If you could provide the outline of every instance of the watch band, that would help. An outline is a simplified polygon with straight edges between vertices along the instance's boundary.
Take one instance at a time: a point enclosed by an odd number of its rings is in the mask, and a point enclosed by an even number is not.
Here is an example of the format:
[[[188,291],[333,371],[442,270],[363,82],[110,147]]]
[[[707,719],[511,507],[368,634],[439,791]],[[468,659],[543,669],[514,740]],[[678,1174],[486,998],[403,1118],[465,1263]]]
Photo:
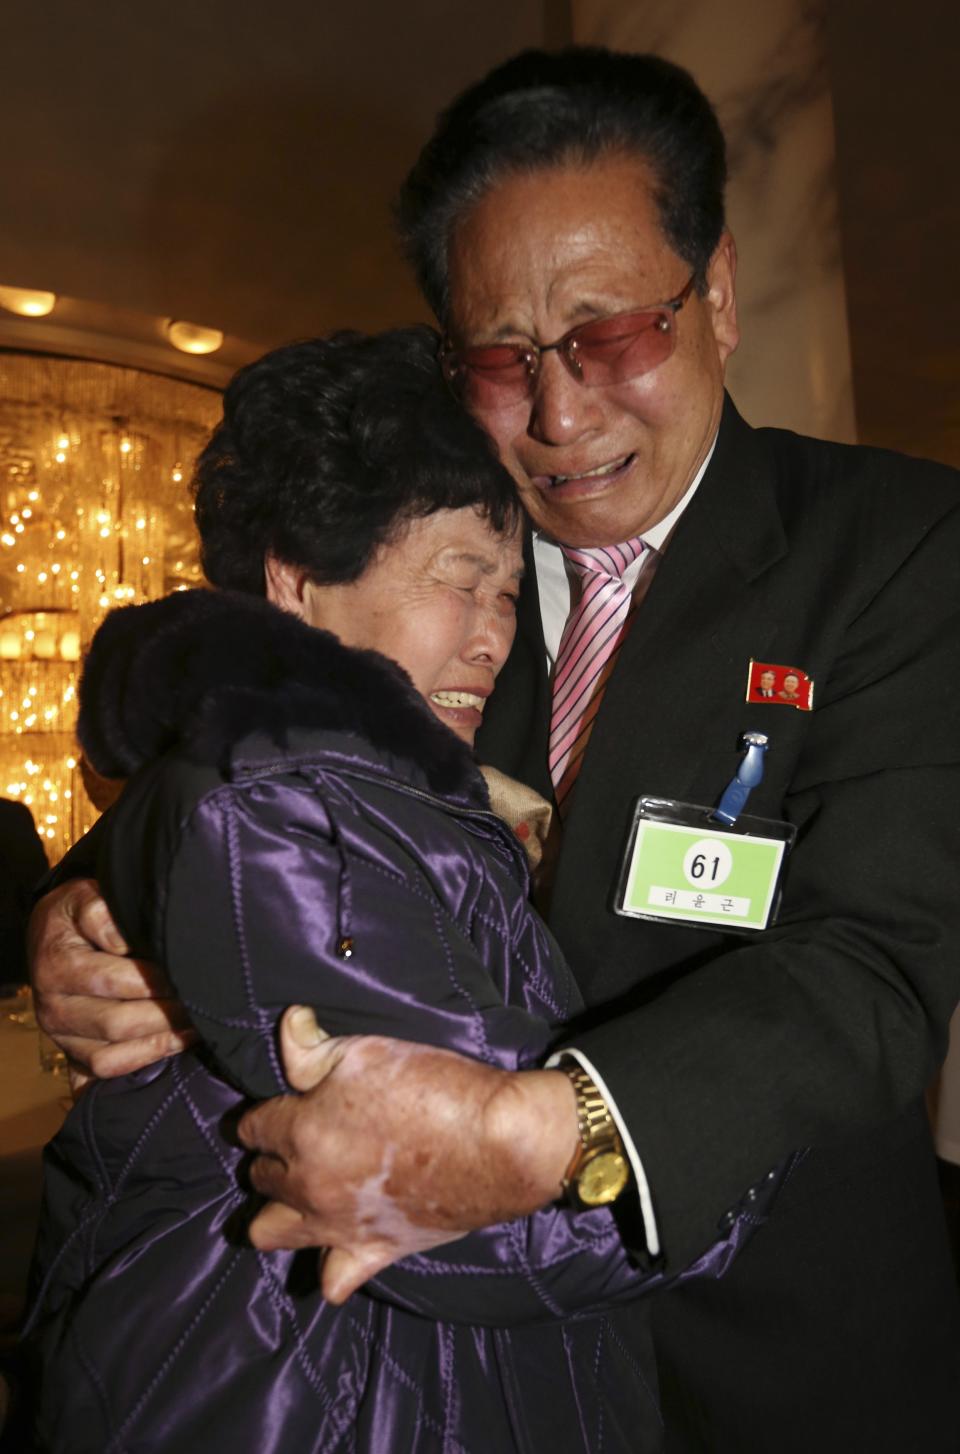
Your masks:
[[[579,1143],[562,1181],[563,1195],[578,1206],[604,1205],[614,1201],[630,1180],[630,1169],[618,1130],[602,1094],[588,1073],[577,1061],[561,1061],[559,1068],[571,1079],[576,1094]]]

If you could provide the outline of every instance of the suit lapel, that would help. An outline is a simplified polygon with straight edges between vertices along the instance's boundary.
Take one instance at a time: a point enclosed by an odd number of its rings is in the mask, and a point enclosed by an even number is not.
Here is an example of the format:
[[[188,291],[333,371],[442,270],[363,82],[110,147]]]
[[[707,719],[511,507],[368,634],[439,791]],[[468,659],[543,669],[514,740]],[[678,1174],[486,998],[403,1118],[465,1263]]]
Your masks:
[[[624,644],[595,723],[565,828],[557,879],[557,902],[565,889],[576,897],[581,874],[596,865],[597,843],[623,831],[630,801],[640,792],[684,798],[710,790],[710,801],[721,792],[727,778],[712,780],[735,760],[736,746],[720,724],[712,731],[711,703],[734,689],[737,702],[743,703],[749,657],[765,657],[777,633],[778,619],[760,604],[754,586],[784,556],[786,541],[773,490],[771,466],[764,443],[743,421],[728,398],[714,455],[699,489],[681,519]],[[526,581],[520,608],[517,642],[486,711],[477,754],[550,797],[553,792],[546,763],[551,699],[530,545]]]
[[[697,493],[681,519],[623,647],[596,721],[576,793],[589,802],[605,781],[617,781],[625,789],[683,796],[697,778],[699,761],[716,746],[710,734],[710,704],[733,685],[740,700],[745,694],[747,660],[765,652],[778,624],[768,612],[758,613],[754,584],[782,559],[787,543],[773,493],[765,450],[728,401],[715,454]]]
[[[737,762],[737,739],[744,726],[747,662],[751,656],[765,656],[779,626],[769,607],[767,586],[787,548],[765,447],[728,404],[714,457],[696,495],[680,521],[622,649],[596,721],[565,825],[555,881],[551,921],[561,940],[572,950],[575,965],[586,960],[592,940],[583,918],[588,904],[595,927],[595,911],[611,902],[634,799],[641,793],[711,803],[719,796]]]

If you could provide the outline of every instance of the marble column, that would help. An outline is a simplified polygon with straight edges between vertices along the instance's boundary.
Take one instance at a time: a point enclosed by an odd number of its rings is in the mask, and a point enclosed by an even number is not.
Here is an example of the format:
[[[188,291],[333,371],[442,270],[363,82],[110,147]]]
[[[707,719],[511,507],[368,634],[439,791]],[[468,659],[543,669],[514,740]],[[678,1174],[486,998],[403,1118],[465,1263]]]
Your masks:
[[[642,0],[571,0],[572,38],[577,43],[606,45],[614,49],[657,52],[689,69],[715,104],[729,144],[728,218],[739,252],[738,293],[742,341],[729,369],[728,383],[742,413],[753,424],[775,424],[824,438],[852,441],[856,438],[847,316],[835,188],[833,113],[824,55],[824,0]]]

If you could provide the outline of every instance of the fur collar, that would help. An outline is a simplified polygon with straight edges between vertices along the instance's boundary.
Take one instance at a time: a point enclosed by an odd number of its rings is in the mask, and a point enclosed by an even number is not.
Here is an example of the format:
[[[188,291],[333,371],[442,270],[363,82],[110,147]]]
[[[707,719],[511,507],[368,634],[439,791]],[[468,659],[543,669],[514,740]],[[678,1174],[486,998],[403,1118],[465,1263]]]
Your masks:
[[[260,598],[229,592],[199,590],[176,593],[160,601],[113,611],[95,635],[81,681],[78,735],[85,754],[96,771],[110,778],[126,777],[177,744],[194,756],[223,765],[235,743],[255,731],[283,748],[292,729],[347,733],[383,752],[415,763],[433,792],[486,797],[468,747],[433,716],[401,668],[378,653],[345,648],[334,635],[309,627]]]

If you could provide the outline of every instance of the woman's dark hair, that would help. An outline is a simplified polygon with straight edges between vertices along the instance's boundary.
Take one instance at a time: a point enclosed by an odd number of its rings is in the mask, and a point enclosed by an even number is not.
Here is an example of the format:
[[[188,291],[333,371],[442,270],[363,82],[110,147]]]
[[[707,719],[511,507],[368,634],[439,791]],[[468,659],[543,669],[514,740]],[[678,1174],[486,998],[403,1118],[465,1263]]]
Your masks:
[[[503,176],[565,164],[586,165],[602,156],[637,155],[652,169],[661,227],[668,242],[693,270],[698,290],[705,290],[707,266],[724,228],[725,142],[713,108],[687,71],[654,55],[616,53],[593,47],[574,47],[555,53],[530,50],[513,57],[460,95],[442,115],[401,190],[395,210],[402,242],[426,298],[440,320],[445,322],[449,305],[447,267],[449,243],[455,224]]]
[[[347,331],[282,347],[239,371],[225,390],[223,419],[197,462],[193,485],[203,570],[216,586],[263,594],[265,554],[304,569],[318,585],[357,579],[375,552],[406,521],[441,509],[476,508],[499,533],[513,529],[521,515],[513,480],[497,459],[491,440],[450,395],[437,367],[437,334],[423,325],[369,336]]]

